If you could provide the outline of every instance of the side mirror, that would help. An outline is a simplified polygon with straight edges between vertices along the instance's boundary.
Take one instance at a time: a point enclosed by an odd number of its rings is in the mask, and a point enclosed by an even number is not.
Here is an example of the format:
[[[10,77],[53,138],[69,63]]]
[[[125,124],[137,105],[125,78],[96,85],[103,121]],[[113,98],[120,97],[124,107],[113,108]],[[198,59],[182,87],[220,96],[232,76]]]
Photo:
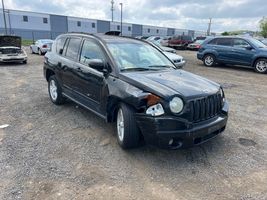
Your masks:
[[[244,48],[247,50],[252,50],[253,48],[253,47],[249,45]]]
[[[60,49],[59,52],[60,55],[64,54],[63,53],[63,49]]]
[[[89,66],[90,67],[99,71],[103,72],[105,66],[104,62],[100,59],[91,59],[88,64]]]

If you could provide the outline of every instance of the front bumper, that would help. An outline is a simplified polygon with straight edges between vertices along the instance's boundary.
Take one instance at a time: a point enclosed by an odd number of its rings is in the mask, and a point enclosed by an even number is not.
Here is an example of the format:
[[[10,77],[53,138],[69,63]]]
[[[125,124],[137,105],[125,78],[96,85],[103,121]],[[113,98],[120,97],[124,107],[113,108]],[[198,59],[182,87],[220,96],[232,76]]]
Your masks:
[[[228,118],[228,104],[226,101],[225,104],[220,115],[217,116],[208,120],[197,123],[192,123],[178,117],[172,116],[166,116],[154,117],[143,114],[137,114],[136,117],[138,125],[142,132],[146,142],[153,145],[161,147],[161,148],[174,149],[190,147],[201,144],[216,136],[220,133],[223,132],[226,126]]]
[[[27,60],[27,56],[1,56],[0,58],[0,62],[5,63],[20,62],[28,61]]]

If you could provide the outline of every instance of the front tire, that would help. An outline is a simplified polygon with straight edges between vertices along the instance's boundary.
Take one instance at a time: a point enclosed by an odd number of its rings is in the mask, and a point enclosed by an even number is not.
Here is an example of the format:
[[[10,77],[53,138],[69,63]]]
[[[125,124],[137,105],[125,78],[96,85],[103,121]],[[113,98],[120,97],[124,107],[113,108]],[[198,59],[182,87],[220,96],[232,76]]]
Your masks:
[[[134,115],[134,111],[132,108],[125,104],[120,104],[117,111],[116,126],[117,124],[117,139],[120,146],[124,149],[128,149],[137,147],[140,143],[140,131],[137,125],[136,120]]]
[[[254,68],[257,73],[263,73],[261,74],[267,73],[267,59],[261,58],[257,60],[256,61],[254,65]]]
[[[215,61],[215,56],[211,54],[208,54],[204,56],[203,60],[203,64],[208,67],[214,66],[216,62]]]
[[[62,94],[62,90],[55,76],[54,75],[50,77],[48,81],[48,88],[49,96],[52,102],[57,105],[63,104],[65,101],[65,100]]]

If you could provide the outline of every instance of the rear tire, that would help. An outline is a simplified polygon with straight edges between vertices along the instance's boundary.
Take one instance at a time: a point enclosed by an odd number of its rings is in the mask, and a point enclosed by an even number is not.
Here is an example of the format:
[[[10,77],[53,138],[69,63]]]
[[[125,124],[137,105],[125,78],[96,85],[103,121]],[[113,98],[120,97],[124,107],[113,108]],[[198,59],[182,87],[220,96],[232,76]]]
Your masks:
[[[43,55],[42,51],[40,50],[42,49],[38,49],[38,53],[39,55]]]
[[[216,64],[215,57],[215,56],[211,54],[208,54],[204,56],[203,60],[203,64],[208,67],[214,66]]]
[[[48,82],[48,88],[49,96],[51,100],[54,104],[59,105],[63,104],[65,101],[65,99],[62,94],[62,90],[61,87],[58,82],[55,76],[55,75],[51,76],[50,75]]]
[[[136,120],[134,115],[134,111],[132,108],[125,104],[121,103],[118,108],[117,113],[116,123],[117,127],[117,139],[120,146],[124,149],[128,149],[137,147],[140,143],[140,131],[137,125]]]
[[[254,65],[254,69],[257,73],[261,73],[262,74],[267,73],[267,59],[263,58],[259,58],[261,59],[256,60]]]

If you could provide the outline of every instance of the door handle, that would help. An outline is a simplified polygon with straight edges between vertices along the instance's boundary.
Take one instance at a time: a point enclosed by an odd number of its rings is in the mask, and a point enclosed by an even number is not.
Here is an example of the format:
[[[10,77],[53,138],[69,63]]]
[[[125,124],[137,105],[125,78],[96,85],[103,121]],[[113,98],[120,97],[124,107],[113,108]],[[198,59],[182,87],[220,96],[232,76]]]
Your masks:
[[[79,66],[78,68],[77,66],[76,71],[81,72],[82,72],[82,70]]]

